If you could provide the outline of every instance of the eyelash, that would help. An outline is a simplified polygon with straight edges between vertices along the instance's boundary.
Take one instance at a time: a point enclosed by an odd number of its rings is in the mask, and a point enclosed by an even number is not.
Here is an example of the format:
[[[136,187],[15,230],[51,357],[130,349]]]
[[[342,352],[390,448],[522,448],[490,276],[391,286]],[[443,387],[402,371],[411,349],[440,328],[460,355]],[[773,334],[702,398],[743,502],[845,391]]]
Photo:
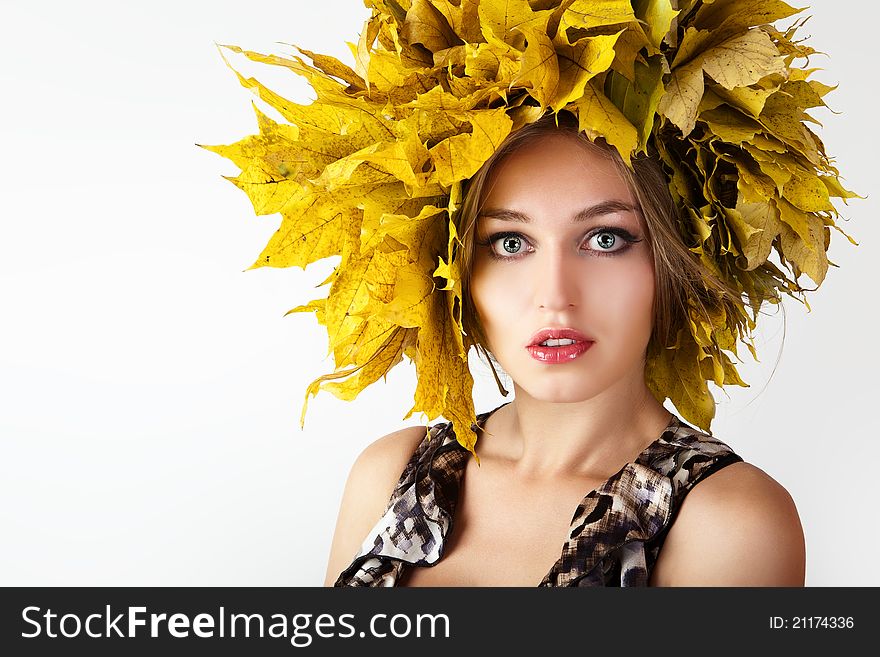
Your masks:
[[[624,246],[613,251],[592,250],[593,254],[599,257],[606,257],[618,255],[628,250],[632,244],[642,242],[642,238],[637,238],[628,231],[619,227],[608,226],[595,229],[591,233],[587,235],[585,239],[589,240],[598,235],[606,233],[612,234],[620,238],[624,241]],[[515,255],[505,256],[498,255],[490,246],[502,238],[511,237],[516,237],[526,242],[528,242],[522,234],[516,232],[507,231],[491,234],[486,241],[476,241],[477,245],[489,247],[488,252],[489,256],[497,260],[507,260],[505,261],[517,260],[527,254],[524,253]]]

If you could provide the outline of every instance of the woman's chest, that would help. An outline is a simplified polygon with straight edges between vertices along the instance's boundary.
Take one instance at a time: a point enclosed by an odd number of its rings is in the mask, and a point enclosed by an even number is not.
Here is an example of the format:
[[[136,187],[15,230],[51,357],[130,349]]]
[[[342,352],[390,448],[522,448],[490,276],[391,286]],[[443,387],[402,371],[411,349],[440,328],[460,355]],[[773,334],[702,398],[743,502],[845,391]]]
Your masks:
[[[583,481],[561,483],[551,486],[538,484],[526,485],[511,478],[488,473],[480,473],[465,478],[462,484],[452,524],[445,537],[443,555],[435,565],[428,567],[404,567],[397,586],[538,586],[557,561],[570,535],[572,517],[584,495],[597,482]]]

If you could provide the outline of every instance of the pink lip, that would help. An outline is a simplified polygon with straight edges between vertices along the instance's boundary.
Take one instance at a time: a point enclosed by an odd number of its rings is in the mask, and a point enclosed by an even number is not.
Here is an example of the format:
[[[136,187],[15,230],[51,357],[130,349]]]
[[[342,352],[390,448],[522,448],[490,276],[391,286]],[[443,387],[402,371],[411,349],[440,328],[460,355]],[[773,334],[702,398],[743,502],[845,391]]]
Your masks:
[[[570,345],[552,347],[548,347],[537,345],[531,345],[526,348],[533,358],[541,362],[550,364],[559,363],[566,363],[574,360],[589,349],[593,344],[593,342],[577,342]]]
[[[560,339],[564,338],[573,340],[576,342],[594,342],[575,329],[564,327],[558,328],[544,328],[535,333],[530,340],[527,346],[535,346],[548,339]]]
[[[535,359],[543,363],[563,363],[573,361],[590,348],[594,342],[575,329],[567,328],[546,328],[539,331],[533,336],[530,344],[525,347],[530,355]],[[541,346],[540,343],[550,338],[557,339],[564,338],[574,340],[573,344],[561,346]]]

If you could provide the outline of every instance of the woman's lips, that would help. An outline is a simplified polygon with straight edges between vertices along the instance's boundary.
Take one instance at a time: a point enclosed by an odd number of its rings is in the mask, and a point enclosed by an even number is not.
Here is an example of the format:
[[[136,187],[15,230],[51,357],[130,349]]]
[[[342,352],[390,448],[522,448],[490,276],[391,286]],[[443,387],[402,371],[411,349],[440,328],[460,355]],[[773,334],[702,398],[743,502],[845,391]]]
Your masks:
[[[526,347],[531,357],[541,362],[550,364],[565,363],[575,360],[592,346],[592,341],[576,342],[572,344],[560,346],[551,346],[533,345]]]

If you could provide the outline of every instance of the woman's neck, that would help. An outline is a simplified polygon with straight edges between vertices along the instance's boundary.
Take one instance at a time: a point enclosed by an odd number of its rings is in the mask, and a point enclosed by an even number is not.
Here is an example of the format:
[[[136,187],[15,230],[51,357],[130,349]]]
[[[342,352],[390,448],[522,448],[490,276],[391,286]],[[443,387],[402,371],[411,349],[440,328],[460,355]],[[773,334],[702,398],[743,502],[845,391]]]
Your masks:
[[[588,400],[565,403],[537,399],[515,385],[515,399],[488,418],[476,446],[478,456],[508,460],[516,473],[526,479],[541,479],[559,476],[580,476],[604,478],[614,473],[625,463],[633,459],[658,438],[671,419],[671,414],[653,396],[641,379],[637,384],[623,382]]]

